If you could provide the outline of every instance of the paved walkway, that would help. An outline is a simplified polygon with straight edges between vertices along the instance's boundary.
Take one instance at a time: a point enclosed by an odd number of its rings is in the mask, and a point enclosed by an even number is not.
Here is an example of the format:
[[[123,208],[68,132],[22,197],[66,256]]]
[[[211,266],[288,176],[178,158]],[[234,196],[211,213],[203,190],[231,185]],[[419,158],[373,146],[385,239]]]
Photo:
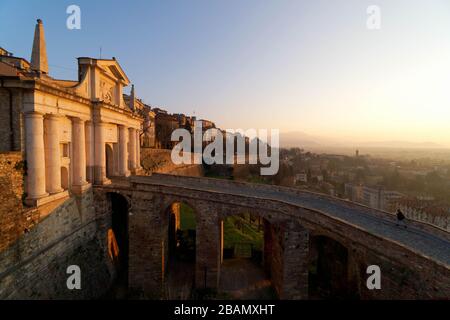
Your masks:
[[[268,300],[276,298],[275,292],[271,285],[270,280],[266,277],[262,267],[258,266],[249,259],[225,259],[221,267],[221,271],[219,289],[219,293],[225,293],[230,299],[255,300],[267,299]]]
[[[164,298],[168,300],[188,300],[192,298],[192,292],[194,284],[194,274],[195,264],[186,262],[174,258],[169,262],[169,266],[167,271],[166,280],[164,283]]]
[[[228,180],[174,176],[159,174],[145,177],[137,176],[132,178],[133,182],[162,186],[177,187],[200,191],[213,192],[239,196],[268,199],[278,201],[321,212],[365,230],[373,234],[400,244],[413,250],[423,255],[450,267],[450,242],[449,238],[436,231],[436,233],[416,227],[410,225],[407,229],[396,226],[395,217],[380,211],[376,215],[372,209],[356,204],[350,205],[345,201],[323,195],[286,189],[278,190],[268,188],[264,185],[260,187],[255,186],[251,188],[241,183],[234,183]]]

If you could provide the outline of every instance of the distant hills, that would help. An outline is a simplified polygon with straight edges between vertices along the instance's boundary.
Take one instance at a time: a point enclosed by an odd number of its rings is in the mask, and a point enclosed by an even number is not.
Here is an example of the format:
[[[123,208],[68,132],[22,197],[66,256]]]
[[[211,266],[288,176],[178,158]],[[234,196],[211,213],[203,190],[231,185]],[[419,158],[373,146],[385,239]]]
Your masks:
[[[280,143],[281,147],[304,147],[302,148],[320,147],[332,145],[336,145],[337,142],[339,146],[343,145],[332,139],[323,137],[310,135],[300,131],[295,132],[280,132]]]
[[[373,142],[367,142],[360,145],[363,147],[384,148],[445,148],[445,146],[432,142],[419,142],[399,141],[377,141]]]
[[[337,147],[372,148],[425,148],[446,148],[445,146],[432,142],[416,142],[396,140],[388,141],[369,141],[365,142],[347,141],[325,137],[312,135],[299,131],[291,132],[280,133],[280,145],[287,148],[292,147],[309,148],[314,149],[318,148],[331,147],[335,148]]]

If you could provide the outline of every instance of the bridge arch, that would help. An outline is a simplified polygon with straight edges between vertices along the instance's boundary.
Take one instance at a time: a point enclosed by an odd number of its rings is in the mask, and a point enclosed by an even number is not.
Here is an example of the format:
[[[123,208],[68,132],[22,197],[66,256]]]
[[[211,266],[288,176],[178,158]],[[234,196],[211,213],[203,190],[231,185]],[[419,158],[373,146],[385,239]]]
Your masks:
[[[111,214],[111,224],[107,234],[108,240],[108,253],[115,266],[117,277],[116,283],[118,287],[128,288],[128,276],[129,254],[129,223],[130,199],[118,192],[107,192],[106,197]]]
[[[308,282],[309,296],[314,299],[334,299],[338,298],[343,299],[354,298],[358,298],[359,294],[353,280],[354,276],[352,266],[351,248],[343,241],[341,241],[332,236],[322,233],[315,233],[310,235],[309,248]]]
[[[196,251],[197,245],[196,240],[197,222],[199,215],[198,211],[188,201],[171,199],[163,205],[160,213],[162,224],[161,226],[163,238],[163,273],[162,277],[164,282],[163,291],[164,297],[168,299],[188,299],[192,297],[192,292],[195,282],[195,273]]]
[[[269,252],[273,252],[272,243],[265,236],[270,224],[266,219],[267,215],[258,210],[237,207],[235,208],[223,209],[221,215],[219,215],[220,223],[220,262],[219,291],[228,295],[236,299],[271,299],[276,298],[271,279],[270,267],[272,258]]]
[[[447,287],[436,280],[439,275],[447,274],[448,268],[441,263],[449,260],[447,251],[441,249],[440,245],[449,243],[444,235],[432,239],[428,237],[429,231],[426,226],[413,226],[407,230],[395,230],[395,221],[383,213],[330,197],[284,188],[237,183],[212,179],[159,175],[148,177],[133,177],[133,231],[130,235],[134,240],[133,251],[130,257],[134,271],[129,286],[148,292],[159,294],[161,282],[161,258],[162,254],[161,239],[161,213],[167,200],[174,198],[191,202],[198,214],[197,225],[196,284],[216,288],[220,275],[220,219],[234,212],[247,208],[263,209],[260,214],[270,219],[274,235],[278,240],[279,254],[275,262],[275,284],[278,295],[283,299],[308,299],[309,249],[325,252],[322,256],[342,264],[341,275],[348,275],[349,282],[356,280],[358,289],[353,291],[354,285],[328,288],[330,292],[335,288],[351,293],[355,292],[363,298],[394,296],[406,286],[399,278],[399,274],[411,279],[421,271],[409,265],[410,259],[416,259],[425,265],[432,283],[445,291]],[[389,281],[389,287],[383,291],[365,290],[365,271],[368,264],[380,264],[385,271],[382,276]],[[394,230],[421,241],[434,250],[432,260],[420,255],[424,250],[413,242],[398,244],[398,239],[392,235]],[[338,258],[331,259],[327,248],[336,248]],[[427,292],[418,293],[406,292],[403,296],[426,296]],[[422,232],[413,233],[414,228]],[[426,288],[432,288],[430,283]]]

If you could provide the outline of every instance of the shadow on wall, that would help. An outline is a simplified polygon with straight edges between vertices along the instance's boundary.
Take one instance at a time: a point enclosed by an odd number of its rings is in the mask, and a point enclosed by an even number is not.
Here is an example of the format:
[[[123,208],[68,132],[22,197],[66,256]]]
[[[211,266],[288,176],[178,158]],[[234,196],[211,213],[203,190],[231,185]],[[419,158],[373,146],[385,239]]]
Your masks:
[[[23,234],[29,231],[34,224],[34,220],[29,215],[25,214],[22,201],[24,196],[24,162],[19,152],[10,152],[6,153],[0,153],[0,236],[0,252],[7,248],[18,239]]]
[[[353,286],[349,278],[349,262],[348,249],[340,243],[332,239],[325,236],[314,236],[310,238],[310,252],[309,279],[309,295],[311,299],[358,299],[358,292],[357,288]]]

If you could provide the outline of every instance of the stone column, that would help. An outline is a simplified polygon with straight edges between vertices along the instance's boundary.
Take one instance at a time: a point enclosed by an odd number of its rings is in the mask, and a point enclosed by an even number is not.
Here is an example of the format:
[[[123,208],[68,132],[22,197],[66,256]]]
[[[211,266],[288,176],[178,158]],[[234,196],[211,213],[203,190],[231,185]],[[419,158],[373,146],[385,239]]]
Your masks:
[[[26,143],[27,175],[27,190],[29,203],[34,205],[34,200],[42,198],[48,195],[46,192],[45,175],[45,151],[44,146],[43,123],[43,115],[37,112],[25,113]]]
[[[46,191],[51,194],[62,192],[63,190],[61,186],[61,163],[60,144],[59,135],[60,125],[59,121],[60,117],[58,115],[48,114],[44,120],[44,134],[45,156],[46,178]]]
[[[220,264],[223,264],[223,258],[224,240],[224,220],[221,220],[220,223]]]
[[[353,299],[361,299],[361,296],[364,289],[368,289],[362,284],[365,284],[365,279],[362,279],[359,268],[359,264],[357,256],[357,252],[352,248],[348,248],[348,256],[347,260],[348,268],[347,273],[348,271],[348,284],[347,288],[348,296]],[[382,291],[380,290],[367,290],[370,291]]]
[[[280,297],[280,299],[308,299],[308,286],[309,244],[309,231],[296,222],[291,221],[286,223],[284,230],[284,244],[282,276],[282,287]]]
[[[140,135],[139,130],[136,130],[136,169],[140,169],[141,167],[140,149],[141,147],[140,139]]]
[[[71,118],[72,122],[72,148],[73,152],[72,157],[73,177],[72,190],[76,193],[81,193],[87,188],[88,184],[86,180],[86,155],[85,132],[85,125],[83,120],[79,118],[74,117]]]
[[[129,152],[128,156],[129,162],[129,168],[134,174],[134,172],[136,168],[136,136],[135,131],[137,131],[133,128],[129,128]]]
[[[164,271],[166,258],[164,238],[168,236],[168,230],[162,222],[160,209],[162,205],[162,199],[154,196],[153,194],[145,191],[138,191],[134,190],[132,196],[133,200],[132,215],[130,211],[128,224],[129,244],[129,261],[128,284],[129,288],[138,292],[144,292],[146,296],[155,299],[160,299],[163,291]]]
[[[107,184],[109,181],[106,176],[106,171],[105,136],[105,124],[101,122],[95,124],[95,152],[94,150],[95,158],[94,162],[95,180],[95,184]]]
[[[206,203],[196,205],[196,214],[198,218],[196,218],[196,255],[195,278],[195,282],[196,288],[201,289],[209,288],[210,289],[217,289],[219,284],[220,270],[220,261],[221,257],[220,250],[220,246],[221,230],[218,215],[216,210]]]
[[[125,126],[121,125],[119,125],[119,175],[122,176],[129,176],[130,174],[128,167],[128,130]]]
[[[94,181],[94,155],[95,151],[94,144],[94,126],[92,122],[93,121],[87,121],[85,124],[85,129],[86,151],[86,175],[87,181],[91,182],[92,184]]]

